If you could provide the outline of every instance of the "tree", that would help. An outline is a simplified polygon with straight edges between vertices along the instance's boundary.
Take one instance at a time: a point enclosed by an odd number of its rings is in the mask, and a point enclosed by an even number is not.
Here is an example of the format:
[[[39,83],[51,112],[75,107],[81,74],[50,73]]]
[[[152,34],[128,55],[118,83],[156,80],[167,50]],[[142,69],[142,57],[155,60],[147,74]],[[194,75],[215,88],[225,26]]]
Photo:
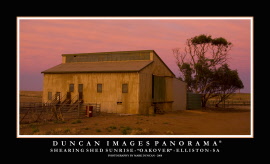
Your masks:
[[[213,88],[215,88],[219,100],[216,104],[216,106],[217,108],[219,104],[229,98],[230,95],[239,89],[245,88],[241,80],[238,75],[238,71],[236,70],[231,70],[228,65],[229,64],[225,64],[223,65],[215,71],[214,77],[216,82],[214,84]]]
[[[179,79],[180,79],[187,83],[187,90],[196,93],[202,93],[202,105],[204,108],[209,98],[217,96],[216,92],[214,90],[213,86],[215,82],[214,74],[216,69],[217,68],[226,62],[228,58],[228,54],[232,47],[232,43],[221,37],[217,38],[214,38],[210,35],[201,34],[203,35],[196,36],[186,40],[186,45],[183,51],[179,48],[173,49],[173,53],[176,59],[176,63],[179,67],[180,75]]]

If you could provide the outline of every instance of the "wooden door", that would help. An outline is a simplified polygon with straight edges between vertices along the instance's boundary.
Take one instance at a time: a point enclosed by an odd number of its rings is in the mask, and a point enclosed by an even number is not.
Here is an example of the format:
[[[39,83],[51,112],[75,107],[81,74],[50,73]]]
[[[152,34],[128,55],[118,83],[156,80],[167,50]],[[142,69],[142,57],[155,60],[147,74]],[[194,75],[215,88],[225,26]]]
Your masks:
[[[78,84],[79,100],[83,100],[83,84]]]

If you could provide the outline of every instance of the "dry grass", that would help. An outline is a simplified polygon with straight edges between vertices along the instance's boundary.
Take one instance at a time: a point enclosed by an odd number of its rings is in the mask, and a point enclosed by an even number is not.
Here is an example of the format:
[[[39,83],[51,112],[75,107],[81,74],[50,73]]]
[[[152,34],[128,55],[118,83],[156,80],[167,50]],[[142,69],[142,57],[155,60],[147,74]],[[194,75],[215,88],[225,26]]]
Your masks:
[[[251,94],[249,93],[233,93],[229,98],[228,100],[236,100],[234,101],[239,100],[246,101],[250,101],[250,98]],[[216,97],[213,98],[209,100],[212,100],[219,99]]]
[[[42,123],[22,124],[20,127],[20,134],[57,135],[130,135],[250,135],[250,113],[249,109],[231,109],[227,110],[221,109],[216,110],[210,109],[206,110],[189,110],[166,113],[162,115],[156,115],[148,116],[142,115],[120,116],[117,114],[106,114],[88,118],[70,120],[63,122],[50,122]]]
[[[42,93],[44,92],[40,91],[20,91],[20,102],[42,102]]]

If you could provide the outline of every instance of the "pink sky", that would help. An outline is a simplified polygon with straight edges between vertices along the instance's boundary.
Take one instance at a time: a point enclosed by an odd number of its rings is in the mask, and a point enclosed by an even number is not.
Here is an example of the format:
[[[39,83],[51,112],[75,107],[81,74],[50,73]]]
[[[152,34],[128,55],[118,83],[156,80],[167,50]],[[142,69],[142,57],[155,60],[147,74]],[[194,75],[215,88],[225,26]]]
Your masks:
[[[251,20],[246,18],[238,19],[173,19],[150,19],[131,19],[124,17],[128,19],[76,19],[22,19],[19,20],[19,32],[18,36],[19,42],[19,64],[20,90],[30,90],[35,91],[42,90],[43,80],[43,76],[42,71],[61,63],[61,54],[76,53],[88,53],[95,52],[118,51],[147,50],[155,50],[162,59],[174,73],[177,77],[179,74],[171,48],[184,48],[184,44],[187,39],[202,34],[211,34],[213,38],[218,37],[224,37],[234,45],[230,53],[230,57],[229,64],[232,69],[237,69],[245,87],[241,92],[250,92],[250,87],[251,47],[250,43],[251,39]]]

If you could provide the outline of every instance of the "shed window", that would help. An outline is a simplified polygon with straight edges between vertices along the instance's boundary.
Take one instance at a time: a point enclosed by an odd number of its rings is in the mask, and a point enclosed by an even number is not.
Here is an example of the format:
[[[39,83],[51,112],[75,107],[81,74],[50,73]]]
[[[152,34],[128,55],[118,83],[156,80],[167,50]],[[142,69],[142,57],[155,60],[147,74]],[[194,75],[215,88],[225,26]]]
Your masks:
[[[128,93],[128,84],[122,84],[122,93]]]
[[[52,100],[52,92],[48,92],[48,100]]]
[[[69,92],[74,92],[74,84],[70,84],[69,87]]]
[[[102,93],[102,84],[97,84],[97,91],[98,93]]]

